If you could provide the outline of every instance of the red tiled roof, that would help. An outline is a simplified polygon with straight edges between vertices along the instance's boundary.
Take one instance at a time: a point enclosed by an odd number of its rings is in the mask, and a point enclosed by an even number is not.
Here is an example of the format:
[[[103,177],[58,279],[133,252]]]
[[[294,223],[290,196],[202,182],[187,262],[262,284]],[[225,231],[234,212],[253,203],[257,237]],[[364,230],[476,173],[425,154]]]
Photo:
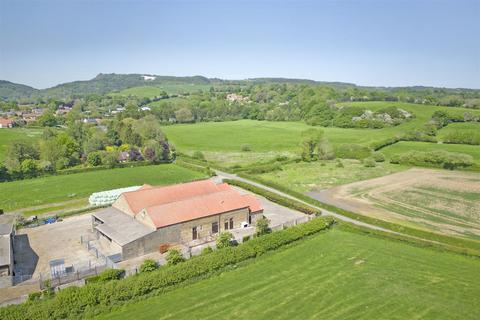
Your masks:
[[[15,122],[11,119],[0,118],[0,124],[3,125],[10,125],[14,123]]]
[[[190,198],[178,201],[150,207],[146,208],[146,212],[157,229],[163,227],[183,222],[219,214],[248,207],[251,212],[257,212],[262,210],[260,203],[253,195],[242,195],[225,184],[222,188],[225,188],[226,190]]]
[[[123,195],[133,213],[138,214],[142,209],[155,206],[186,199],[200,195],[208,194],[224,190],[224,186],[215,184],[212,180],[201,180],[199,181],[161,187],[154,187],[146,185],[142,186],[139,190],[123,193]]]

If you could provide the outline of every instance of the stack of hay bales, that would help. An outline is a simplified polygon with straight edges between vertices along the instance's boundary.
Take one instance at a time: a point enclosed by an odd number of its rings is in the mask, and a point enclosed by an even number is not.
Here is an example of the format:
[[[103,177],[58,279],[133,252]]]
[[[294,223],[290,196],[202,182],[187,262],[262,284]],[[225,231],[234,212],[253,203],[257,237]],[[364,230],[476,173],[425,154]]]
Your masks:
[[[130,187],[122,188],[93,193],[89,198],[89,201],[90,205],[95,206],[103,206],[112,204],[122,193],[127,192],[134,191],[138,190],[141,186],[134,186]]]

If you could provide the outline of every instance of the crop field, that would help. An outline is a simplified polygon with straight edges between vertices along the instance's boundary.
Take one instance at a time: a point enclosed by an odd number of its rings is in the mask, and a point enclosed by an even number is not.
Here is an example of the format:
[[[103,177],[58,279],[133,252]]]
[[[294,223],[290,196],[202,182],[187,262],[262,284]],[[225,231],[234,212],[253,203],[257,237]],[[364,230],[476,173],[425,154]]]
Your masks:
[[[114,92],[110,94],[113,95],[130,96],[128,95],[136,96],[140,98],[152,98],[160,95],[161,92],[164,91],[168,94],[178,94],[209,90],[210,86],[209,85],[189,84],[177,84],[179,85],[171,84],[167,85],[155,86],[146,86],[136,87],[125,89],[119,92]]]
[[[480,164],[480,146],[459,144],[442,144],[423,142],[402,141],[397,143],[381,149],[381,152],[384,153],[387,158],[390,158],[393,154],[402,153],[410,151],[442,151],[462,153],[468,154],[472,156],[476,164]]]
[[[360,161],[356,160],[342,160],[343,167],[338,167],[336,161],[306,162],[294,163],[283,165],[280,170],[257,175],[260,179],[282,185],[292,190],[299,192],[317,191],[352,182],[370,179],[386,175],[407,169],[405,166],[390,164],[385,162],[381,163],[377,163],[377,167],[364,167]]]
[[[183,182],[204,177],[201,173],[195,172],[173,164],[162,164],[162,165],[112,169],[74,174],[44,177],[33,179],[0,183],[0,207],[7,211],[17,210],[16,209],[66,201],[88,197],[91,193],[106,190],[143,184],[164,185]]]
[[[39,138],[42,132],[42,129],[31,129],[16,128],[12,129],[0,129],[0,162],[4,159],[7,147],[11,141],[18,140],[28,139],[33,138],[31,139]]]
[[[268,254],[221,274],[141,301],[126,305],[111,313],[98,317],[102,319],[211,319],[333,319],[477,319],[480,300],[480,279],[478,275],[480,260],[450,253],[412,246],[402,243],[350,232],[335,228],[334,229],[303,241],[286,249]]]
[[[328,190],[310,193],[310,195],[320,200],[354,212],[386,220],[433,231],[448,235],[465,237],[480,240],[480,173],[422,169],[410,169],[410,170],[382,177],[339,186]]]

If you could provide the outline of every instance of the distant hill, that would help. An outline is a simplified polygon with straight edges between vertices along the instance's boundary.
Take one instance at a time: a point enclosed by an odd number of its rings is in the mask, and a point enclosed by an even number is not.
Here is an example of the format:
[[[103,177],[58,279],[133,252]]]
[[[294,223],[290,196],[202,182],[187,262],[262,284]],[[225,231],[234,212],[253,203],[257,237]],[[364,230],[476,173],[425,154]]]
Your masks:
[[[69,82],[45,89],[36,89],[25,85],[17,84],[8,81],[0,80],[0,100],[11,100],[44,98],[42,99],[54,98],[58,99],[95,94],[101,95],[112,92],[119,92],[126,89],[138,87],[162,87],[184,85],[201,85],[205,86],[222,85],[238,85],[278,83],[285,83],[327,86],[339,89],[357,88],[368,90],[377,90],[382,92],[395,94],[400,91],[419,92],[441,92],[444,94],[469,94],[474,93],[476,96],[480,90],[470,89],[458,89],[440,88],[419,86],[405,87],[376,87],[358,86],[352,83],[318,81],[306,79],[278,78],[254,78],[243,80],[226,80],[215,78],[208,78],[201,76],[178,77],[174,76],[165,76],[138,74],[104,74],[100,73],[94,78],[90,80]]]
[[[24,98],[28,98],[40,91],[27,85],[18,84],[3,80],[0,80],[0,100],[11,100]]]

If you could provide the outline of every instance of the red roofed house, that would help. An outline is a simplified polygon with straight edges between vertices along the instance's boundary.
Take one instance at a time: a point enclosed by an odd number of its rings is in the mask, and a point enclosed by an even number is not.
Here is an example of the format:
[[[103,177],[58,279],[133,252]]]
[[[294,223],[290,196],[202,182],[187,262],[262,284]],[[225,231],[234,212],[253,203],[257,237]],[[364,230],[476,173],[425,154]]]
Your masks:
[[[121,255],[123,260],[157,251],[162,244],[186,244],[211,240],[220,232],[243,227],[247,225],[255,225],[256,221],[263,216],[263,209],[259,201],[252,195],[243,195],[227,184],[215,184],[211,179],[161,187],[145,185],[138,190],[124,193],[108,208],[92,215],[92,226],[99,239],[106,239],[110,244]]]
[[[0,118],[0,128],[12,128],[15,124],[14,120],[10,119]]]

